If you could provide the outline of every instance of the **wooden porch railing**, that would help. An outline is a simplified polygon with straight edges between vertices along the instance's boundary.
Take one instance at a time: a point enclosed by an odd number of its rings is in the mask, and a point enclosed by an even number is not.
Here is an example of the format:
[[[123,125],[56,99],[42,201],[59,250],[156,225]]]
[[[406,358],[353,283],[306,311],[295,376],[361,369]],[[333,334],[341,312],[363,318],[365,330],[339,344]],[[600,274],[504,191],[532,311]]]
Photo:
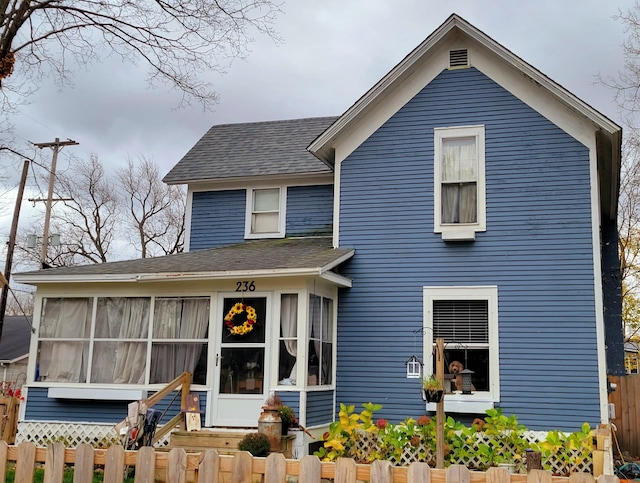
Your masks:
[[[190,392],[191,372],[185,372],[166,385],[163,389],[155,393],[150,397],[142,401],[149,409],[158,403],[173,391],[181,386],[181,408],[183,411],[186,407],[187,397]],[[177,427],[184,431],[185,425],[184,413],[180,412],[156,431],[153,440],[153,444]]]

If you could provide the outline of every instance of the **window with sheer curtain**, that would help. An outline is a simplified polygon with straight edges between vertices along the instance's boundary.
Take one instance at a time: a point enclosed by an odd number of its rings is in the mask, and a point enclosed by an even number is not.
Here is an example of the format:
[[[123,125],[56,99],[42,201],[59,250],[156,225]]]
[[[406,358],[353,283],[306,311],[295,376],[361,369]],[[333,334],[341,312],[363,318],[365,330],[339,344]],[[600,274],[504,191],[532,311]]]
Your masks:
[[[150,298],[146,297],[95,297],[91,298],[44,298],[40,323],[36,380],[51,382],[110,384],[125,384],[166,383],[185,371],[192,372],[194,384],[206,384],[206,359],[208,343],[209,297]],[[151,326],[150,317],[153,302],[154,320]],[[95,304],[95,317],[91,316]]]
[[[484,163],[484,126],[472,126],[470,127],[440,128],[435,130],[434,139],[435,160],[434,165],[435,193],[435,232],[474,233],[482,230],[486,229]]]
[[[307,382],[308,386],[323,385],[328,385],[332,384],[333,378],[333,338],[334,334],[333,311],[333,300],[328,298],[315,295],[310,295],[309,302],[310,306],[309,317],[308,371]]]

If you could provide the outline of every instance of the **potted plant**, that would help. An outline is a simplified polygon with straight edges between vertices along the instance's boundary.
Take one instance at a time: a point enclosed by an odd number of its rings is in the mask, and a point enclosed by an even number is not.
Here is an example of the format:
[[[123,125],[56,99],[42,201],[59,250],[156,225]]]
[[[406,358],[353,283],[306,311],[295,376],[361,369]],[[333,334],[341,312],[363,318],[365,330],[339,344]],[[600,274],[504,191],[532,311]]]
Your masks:
[[[278,412],[282,421],[282,434],[285,435],[287,434],[289,428],[295,427],[297,425],[297,421],[295,413],[293,409],[287,405],[281,404],[278,408]]]
[[[440,402],[443,396],[443,387],[441,383],[435,376],[436,375],[431,374],[430,376],[423,378],[422,383],[423,394],[423,398],[428,402]]]

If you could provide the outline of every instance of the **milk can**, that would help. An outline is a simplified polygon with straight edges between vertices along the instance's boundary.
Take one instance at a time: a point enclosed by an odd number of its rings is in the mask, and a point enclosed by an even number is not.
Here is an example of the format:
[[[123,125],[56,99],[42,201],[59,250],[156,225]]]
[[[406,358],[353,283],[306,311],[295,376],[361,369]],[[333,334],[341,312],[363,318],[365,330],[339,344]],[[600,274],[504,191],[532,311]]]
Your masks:
[[[266,435],[270,442],[270,452],[281,452],[282,422],[277,406],[267,406],[262,407],[263,410],[258,419],[258,432]]]

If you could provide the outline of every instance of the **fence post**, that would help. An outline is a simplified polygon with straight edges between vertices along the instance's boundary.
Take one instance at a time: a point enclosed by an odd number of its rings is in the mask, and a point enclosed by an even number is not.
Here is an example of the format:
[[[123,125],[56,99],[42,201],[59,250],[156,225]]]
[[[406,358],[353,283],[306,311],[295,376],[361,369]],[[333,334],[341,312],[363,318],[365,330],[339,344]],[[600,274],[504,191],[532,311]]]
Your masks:
[[[611,462],[607,461],[610,453],[611,441],[611,434],[610,430],[603,426],[601,426],[595,431],[596,443],[596,447],[593,451],[593,476],[598,477],[606,473],[611,473],[613,470],[605,471],[605,468],[612,466]]]

